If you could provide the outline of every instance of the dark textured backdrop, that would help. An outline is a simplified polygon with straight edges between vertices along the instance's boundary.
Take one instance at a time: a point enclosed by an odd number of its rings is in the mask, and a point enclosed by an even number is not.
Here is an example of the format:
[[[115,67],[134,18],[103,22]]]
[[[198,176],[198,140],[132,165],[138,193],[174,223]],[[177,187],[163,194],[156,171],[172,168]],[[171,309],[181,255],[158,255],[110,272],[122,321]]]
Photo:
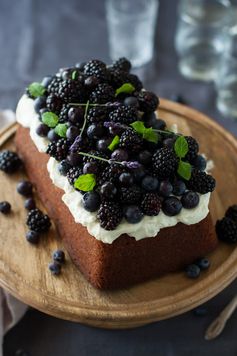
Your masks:
[[[62,2],[55,0],[11,0],[0,0],[0,108],[15,108],[18,99],[27,83],[33,80],[41,79],[45,74],[55,72],[58,68],[91,58],[100,58],[109,62],[107,33],[103,0],[69,0]],[[19,347],[29,351],[32,356],[47,356],[122,355],[195,356],[224,355],[237,356],[237,343],[236,338],[237,318],[236,314],[229,322],[222,336],[214,342],[206,342],[203,337],[204,331],[211,321],[237,291],[236,282],[229,288],[207,304],[208,312],[206,317],[195,317],[191,312],[175,318],[137,329],[124,331],[110,331],[92,328],[56,319],[42,314],[34,310],[30,310],[19,324],[7,334],[4,347],[5,356],[12,356]],[[228,119],[224,119],[215,109],[215,90],[213,85],[186,80],[179,75],[177,68],[177,58],[173,47],[176,22],[176,0],[161,0],[156,36],[154,61],[144,69],[137,71],[143,76],[146,87],[157,92],[159,96],[169,97],[173,94],[181,94],[190,105],[212,117],[237,135],[237,124]]]

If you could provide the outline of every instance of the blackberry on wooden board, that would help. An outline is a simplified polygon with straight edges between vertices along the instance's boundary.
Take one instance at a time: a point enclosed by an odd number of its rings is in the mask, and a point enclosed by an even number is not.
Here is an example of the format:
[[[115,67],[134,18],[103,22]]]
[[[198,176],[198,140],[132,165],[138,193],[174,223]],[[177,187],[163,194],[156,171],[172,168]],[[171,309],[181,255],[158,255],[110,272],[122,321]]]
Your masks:
[[[0,152],[0,170],[8,174],[11,174],[15,172],[21,167],[22,163],[21,159],[19,157],[15,152],[8,150],[4,150]]]
[[[225,242],[230,243],[236,243],[237,241],[237,224],[235,221],[228,217],[224,217],[223,219],[217,221],[216,226],[216,232],[219,239]]]
[[[41,233],[46,232],[48,231],[51,225],[50,219],[49,219],[48,215],[43,213],[41,210],[37,209],[32,209],[28,214],[26,223],[30,230]]]

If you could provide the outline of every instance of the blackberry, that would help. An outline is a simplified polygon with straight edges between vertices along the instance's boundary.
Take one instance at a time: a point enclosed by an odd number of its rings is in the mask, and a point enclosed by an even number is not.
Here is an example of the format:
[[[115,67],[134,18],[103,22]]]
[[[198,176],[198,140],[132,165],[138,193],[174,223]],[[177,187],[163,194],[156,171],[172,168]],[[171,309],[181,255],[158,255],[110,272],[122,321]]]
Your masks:
[[[159,104],[159,99],[154,93],[147,91],[141,91],[138,95],[138,99],[139,103],[140,111],[145,112],[152,112],[156,110]]]
[[[191,161],[195,159],[199,150],[199,146],[197,142],[193,137],[189,136],[185,136],[185,138],[187,141],[189,150],[185,158],[186,160]]]
[[[81,102],[85,101],[85,97],[82,84],[79,81],[70,79],[65,79],[67,80],[62,81],[60,85],[59,92],[58,94],[61,99],[66,102],[72,102],[74,101]]]
[[[193,169],[192,174],[190,179],[186,184],[189,189],[199,193],[201,194],[205,194],[209,192],[212,192],[215,188],[216,183],[214,178],[210,175],[209,175],[204,172],[200,171],[196,169]]]
[[[62,108],[62,104],[63,104],[61,99],[57,96],[53,94],[51,94],[47,97],[46,101],[46,105],[48,110],[52,112],[53,112],[58,115],[60,112]]]
[[[227,210],[225,214],[226,217],[230,218],[237,223],[237,205],[234,205],[230,206]]]
[[[57,161],[61,161],[66,158],[69,150],[69,143],[67,139],[62,138],[57,141],[54,141],[49,144],[46,153],[48,154],[52,157],[54,157]]]
[[[100,226],[106,230],[113,230],[118,226],[122,219],[122,212],[121,208],[118,203],[110,202],[103,202],[100,206],[97,216],[100,222]]]
[[[127,59],[124,57],[122,57],[120,58],[114,62],[113,63],[111,67],[112,68],[117,70],[117,69],[121,71],[128,72],[131,70],[131,62]]]
[[[236,243],[237,241],[237,224],[235,221],[228,217],[224,217],[223,219],[217,221],[216,226],[216,232],[219,239],[225,242],[230,243]]]
[[[48,231],[51,225],[50,219],[49,219],[48,215],[44,214],[41,210],[37,209],[32,209],[28,214],[26,223],[30,230],[41,233],[44,232]]]
[[[132,74],[128,74],[127,78],[127,82],[131,83],[134,86],[136,91],[140,91],[143,87],[143,83],[140,80],[137,75]]]
[[[48,93],[53,94],[58,94],[60,85],[62,81],[62,79],[57,76],[54,76],[50,83],[49,84],[47,88]]]
[[[159,214],[161,207],[161,203],[160,198],[157,193],[156,193],[150,192],[152,193],[147,193],[145,194],[141,204],[141,208],[144,214],[150,216],[155,216]]]
[[[1,170],[6,173],[10,174],[13,173],[19,169],[22,164],[22,162],[18,155],[14,152],[7,150],[3,150],[5,151],[0,152],[0,170]]]
[[[63,104],[61,110],[59,114],[59,123],[64,123],[68,121],[68,112],[70,108],[70,106],[66,104]]]
[[[136,109],[135,108],[130,106],[126,106],[122,105],[117,108],[110,113],[109,116],[110,121],[117,122],[124,124],[129,124],[137,120],[138,113]]]
[[[134,131],[131,129],[126,129],[122,134],[120,138],[120,142],[119,145],[121,148],[125,148],[127,150],[132,152],[130,153],[135,153],[141,150],[143,145],[143,141],[141,137]]]
[[[161,179],[168,178],[172,176],[173,176],[176,171],[178,164],[178,160],[173,151],[167,147],[162,147],[155,152],[152,158],[152,164],[153,170],[157,177]]]
[[[113,163],[106,166],[102,173],[98,183],[100,186],[104,183],[106,182],[110,182],[117,183],[120,175],[126,172],[126,168],[121,165]]]
[[[90,107],[87,114],[87,121],[90,123],[96,123],[105,121],[107,114],[107,108],[103,107]]]
[[[124,71],[111,69],[109,70],[110,76],[110,84],[116,89],[120,87],[124,83],[128,82],[128,75]]]
[[[103,104],[113,100],[114,98],[114,89],[109,85],[105,83],[101,83],[92,91],[89,98],[90,102],[95,103],[99,103]]]
[[[120,190],[120,195],[119,193],[121,203],[126,204],[135,204],[140,202],[142,197],[142,193],[140,187],[136,185],[134,185],[130,187],[122,187]]]
[[[94,59],[96,60],[91,60],[85,64],[84,69],[84,74],[88,75],[89,76],[93,76],[97,78],[101,81],[106,81],[107,77],[107,71],[105,63],[101,62],[103,61],[98,60]]]
[[[74,167],[70,168],[66,175],[69,182],[72,186],[73,186],[76,179],[83,173],[81,168],[79,167]]]

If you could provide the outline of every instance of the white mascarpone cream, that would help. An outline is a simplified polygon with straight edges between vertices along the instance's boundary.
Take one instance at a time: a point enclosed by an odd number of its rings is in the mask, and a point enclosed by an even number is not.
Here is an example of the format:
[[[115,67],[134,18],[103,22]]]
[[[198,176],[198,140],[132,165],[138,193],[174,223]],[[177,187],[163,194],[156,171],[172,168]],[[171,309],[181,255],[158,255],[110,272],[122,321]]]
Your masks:
[[[62,199],[70,211],[74,218],[76,223],[79,223],[86,227],[89,233],[97,239],[110,244],[121,235],[125,233],[133,237],[137,240],[156,236],[160,229],[173,226],[180,222],[189,225],[197,223],[204,219],[207,215],[209,211],[208,207],[210,198],[210,193],[200,195],[200,200],[198,206],[193,209],[185,209],[183,208],[179,214],[173,217],[166,216],[162,211],[156,216],[144,216],[141,222],[134,224],[130,224],[123,219],[119,225],[115,230],[109,231],[106,230],[101,227],[96,217],[96,213],[89,212],[84,209],[82,203],[82,194],[74,189],[69,183],[66,177],[62,176],[59,172],[58,167],[59,163],[55,159],[51,157],[48,162],[47,167],[52,183],[64,191]],[[48,144],[48,140],[37,135],[36,132],[36,128],[40,123],[38,114],[34,111],[34,101],[25,95],[23,95],[18,104],[16,111],[17,120],[21,125],[30,129],[30,136],[40,152],[45,152]]]

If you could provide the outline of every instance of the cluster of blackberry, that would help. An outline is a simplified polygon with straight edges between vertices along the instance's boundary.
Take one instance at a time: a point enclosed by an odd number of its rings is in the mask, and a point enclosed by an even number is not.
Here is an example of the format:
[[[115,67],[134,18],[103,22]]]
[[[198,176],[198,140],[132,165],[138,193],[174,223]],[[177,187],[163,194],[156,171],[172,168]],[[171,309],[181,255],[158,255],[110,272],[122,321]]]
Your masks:
[[[236,243],[237,241],[237,205],[231,205],[227,210],[224,217],[220,220],[217,221],[216,226],[216,230],[218,238],[223,241],[229,243]]]
[[[205,173],[206,163],[205,159],[198,154],[199,146],[195,139],[189,136],[185,137],[188,145],[188,152],[182,160],[191,164],[193,168],[190,180],[186,180],[178,174],[179,159],[175,153],[174,146],[177,136],[167,131],[165,120],[157,119],[155,112],[159,104],[159,99],[154,93],[144,90],[141,81],[137,76],[130,73],[131,65],[127,59],[121,58],[111,65],[107,65],[101,61],[93,60],[60,70],[55,76],[43,78],[42,84],[45,88],[44,94],[35,99],[35,108],[43,122],[37,130],[38,135],[49,138],[48,154],[60,162],[59,171],[68,178],[69,183],[84,194],[83,199],[84,208],[91,212],[97,211],[97,216],[102,227],[108,230],[114,230],[124,217],[129,223],[137,223],[141,221],[144,215],[153,216],[158,215],[161,210],[168,216],[173,216],[179,214],[182,208],[191,209],[197,206],[199,202],[199,194],[210,192],[215,188],[215,179]],[[42,118],[47,111],[52,112],[57,115],[59,124],[65,124],[63,133],[49,125]],[[82,189],[76,185],[77,179],[83,175],[93,175],[95,182],[92,190]],[[138,131],[131,124],[141,121],[145,132]],[[148,137],[151,132],[157,134],[157,141]]]

